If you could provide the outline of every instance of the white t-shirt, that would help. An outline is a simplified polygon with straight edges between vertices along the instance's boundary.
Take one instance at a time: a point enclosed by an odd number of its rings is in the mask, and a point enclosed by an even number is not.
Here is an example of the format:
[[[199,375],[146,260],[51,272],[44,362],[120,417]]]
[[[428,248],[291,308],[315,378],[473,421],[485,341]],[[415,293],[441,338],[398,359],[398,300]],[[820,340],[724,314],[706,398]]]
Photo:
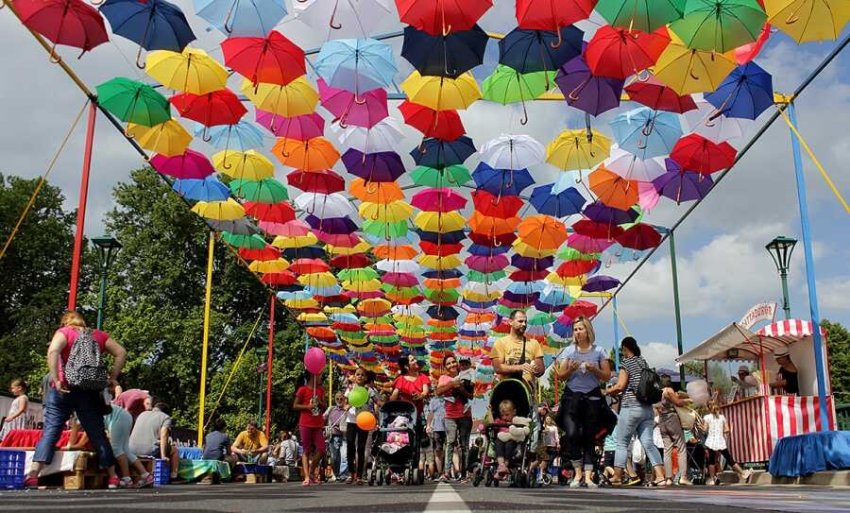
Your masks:
[[[712,414],[708,414],[703,417],[708,429],[705,445],[708,449],[718,451],[727,449],[726,439],[724,435],[724,427],[726,420],[722,414],[716,416]]]

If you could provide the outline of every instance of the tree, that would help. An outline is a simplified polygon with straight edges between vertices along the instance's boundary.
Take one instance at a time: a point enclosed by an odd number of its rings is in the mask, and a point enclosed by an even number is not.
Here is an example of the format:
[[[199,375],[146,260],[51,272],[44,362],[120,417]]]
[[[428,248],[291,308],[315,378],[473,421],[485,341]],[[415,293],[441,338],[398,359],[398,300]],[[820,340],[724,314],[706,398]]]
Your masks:
[[[831,373],[831,378],[832,390],[836,397],[836,402],[841,403],[846,403],[850,402],[850,333],[842,324],[824,319],[821,323],[821,327],[828,332],[828,342],[829,370]]]

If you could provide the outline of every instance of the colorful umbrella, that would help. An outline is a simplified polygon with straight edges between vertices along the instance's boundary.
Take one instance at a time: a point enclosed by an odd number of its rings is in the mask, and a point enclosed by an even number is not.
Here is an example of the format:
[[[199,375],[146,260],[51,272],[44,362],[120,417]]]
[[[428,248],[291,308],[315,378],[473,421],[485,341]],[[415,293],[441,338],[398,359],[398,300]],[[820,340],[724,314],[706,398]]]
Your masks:
[[[486,78],[483,84],[483,99],[500,103],[504,105],[512,103],[521,103],[523,108],[523,117],[519,122],[524,125],[528,122],[528,115],[525,102],[535,99],[549,90],[555,77],[555,72],[539,72],[523,74],[507,66],[498,65],[492,74]]]
[[[433,212],[421,212],[415,217],[413,222],[415,226],[424,231],[443,234],[460,230],[465,226],[465,220],[459,212],[449,212],[445,213]]]
[[[629,209],[633,205],[638,202],[639,197],[637,183],[631,180],[627,180],[603,167],[599,167],[589,175],[589,187],[603,204],[623,210]]]
[[[383,119],[370,128],[358,126],[352,126],[332,125],[331,129],[335,132],[341,144],[365,153],[372,153],[384,151],[393,151],[405,137],[401,124],[396,118],[388,117]]]
[[[493,0],[396,0],[400,20],[404,23],[411,25],[432,35],[441,35],[446,36],[455,31],[463,31],[470,30],[483,15],[493,4]]]
[[[368,182],[362,178],[355,178],[351,184],[350,191],[353,196],[364,202],[369,202],[385,204],[404,199],[405,197],[403,192],[397,183],[393,181],[387,182]]]
[[[565,130],[546,146],[546,161],[561,170],[574,170],[591,169],[609,157],[611,141],[603,134],[594,130],[576,129],[574,130]]]
[[[252,180],[236,179],[231,181],[229,185],[232,192],[239,197],[253,202],[273,204],[290,199],[285,186],[273,178],[259,180]]]
[[[665,28],[660,29],[653,32],[644,32],[639,30],[602,26],[596,32],[588,44],[584,54],[585,60],[594,75],[613,78],[624,79],[631,75],[639,73],[654,65],[670,41]]]
[[[442,212],[461,210],[466,206],[467,200],[461,195],[449,189],[429,189],[414,194],[411,201],[412,206],[423,211]]]
[[[735,68],[736,64],[733,58],[727,54],[710,51],[697,50],[689,48],[677,38],[673,37],[665,50],[658,59],[653,70],[655,77],[681,95],[715,90],[726,76]]]
[[[524,74],[528,73],[557,71],[563,64],[582,54],[582,45],[583,31],[573,26],[563,26],[556,31],[528,30],[518,28],[511,31],[499,41],[499,63]]]
[[[405,100],[398,107],[404,119],[405,123],[422,132],[425,137],[431,137],[443,140],[453,140],[465,133],[465,129],[457,112],[452,110],[437,111],[427,107]]]
[[[307,114],[290,117],[283,116],[257,108],[255,115],[256,122],[270,131],[273,135],[290,139],[306,140],[315,137],[323,136],[325,123],[324,119],[320,114],[313,112]]]
[[[401,88],[407,95],[409,101],[428,107],[437,111],[465,109],[481,97],[481,92],[473,76],[469,73],[462,74],[456,78],[421,76],[418,71],[414,71],[409,77],[402,82]]]
[[[510,135],[504,134],[486,142],[479,151],[481,160],[493,168],[502,169],[523,169],[541,164],[544,160],[546,151],[543,145],[535,139],[528,135]]]
[[[620,114],[610,123],[616,140],[620,148],[644,160],[669,154],[673,147],[682,135],[682,129],[679,117],[673,113],[655,111],[644,106],[636,109]]]
[[[558,193],[552,193],[553,183],[534,188],[530,197],[530,202],[538,213],[552,216],[558,218],[562,218],[571,215],[580,213],[587,200],[575,188],[571,187]]]
[[[232,149],[240,151],[244,151],[261,148],[265,145],[264,134],[253,124],[245,120],[241,120],[237,123],[232,125],[227,125],[212,127],[207,130],[209,144],[218,149]],[[205,128],[201,125],[195,131],[196,136],[201,136]]]
[[[653,185],[660,194],[673,200],[678,204],[684,201],[692,201],[701,199],[709,193],[713,185],[713,181],[710,176],[701,175],[700,173],[689,171],[682,171],[679,165],[671,159],[666,159],[668,172],[652,181]]]
[[[280,138],[272,148],[272,152],[283,165],[307,171],[318,171],[332,168],[340,158],[339,153],[330,141],[321,136],[304,141]]]
[[[411,171],[410,176],[415,185],[430,187],[458,187],[468,182],[472,178],[467,168],[460,165],[455,165],[439,169],[420,166]]]
[[[647,81],[636,81],[625,87],[625,91],[628,95],[630,100],[640,103],[650,108],[655,110],[672,112],[681,114],[698,108],[691,95],[680,95],[670,87],[664,84],[654,77],[650,77]]]
[[[582,219],[575,222],[571,227],[573,231],[577,234],[596,239],[611,239],[621,234],[625,230],[618,226],[606,223],[598,222],[587,219]]]
[[[489,38],[486,32],[476,25],[471,30],[454,32],[446,36],[433,36],[412,26],[405,27],[401,55],[417,69],[421,75],[442,76],[454,78],[483,63],[485,49]]]
[[[769,23],[787,34],[799,43],[815,41],[833,40],[837,39],[843,28],[850,20],[850,3],[839,0],[765,0],[764,4],[766,8]]]
[[[274,165],[268,158],[254,150],[249,150],[244,152],[232,151],[224,151],[216,153],[212,157],[212,161],[216,170],[235,179],[240,179],[259,180],[272,177],[274,173]]]
[[[717,52],[726,52],[744,44],[756,41],[760,35],[767,16],[764,10],[757,0],[687,0],[682,18],[670,24],[670,30],[682,39],[688,48]]]
[[[650,32],[681,18],[686,0],[599,0],[594,9],[613,26]]]
[[[186,47],[180,53],[168,50],[158,50],[150,53],[147,58],[146,67],[146,73],[168,88],[198,95],[209,93],[226,87],[228,72],[223,66],[201,49]]]
[[[168,50],[180,52],[192,41],[196,38],[183,12],[175,5],[164,0],[105,0],[99,8],[101,13],[107,18],[114,34],[124,37],[140,45],[139,51],[136,58],[136,63],[139,68],[145,67],[140,63],[141,50]]]
[[[338,193],[328,194],[328,195],[313,193],[304,193],[295,198],[294,202],[296,207],[304,211],[321,219],[330,218],[342,218],[348,216],[356,216],[357,214],[351,202],[344,196]]]
[[[557,31],[561,27],[571,25],[578,21],[584,20],[590,17],[597,0],[569,0],[565,1],[541,0],[516,0],[516,16],[520,28],[534,30]]]
[[[612,151],[611,157],[603,164],[607,169],[627,179],[632,180],[648,182],[653,180],[666,172],[663,157],[656,157],[641,160],[638,156],[627,152],[619,148],[617,148]]]
[[[348,172],[356,176],[363,178],[368,182],[392,182],[398,179],[404,172],[404,165],[399,155],[394,152],[383,152],[366,154],[354,149],[349,149],[342,155],[342,160]]]
[[[477,188],[482,189],[496,196],[509,195],[515,196],[520,194],[522,190],[535,183],[527,169],[512,170],[506,169],[495,169],[482,162],[476,168],[472,175]]]
[[[476,149],[472,140],[466,136],[462,136],[453,141],[444,141],[436,139],[426,139],[419,145],[410,152],[411,155],[418,166],[423,166],[435,168],[443,168],[449,166],[463,164],[463,162],[476,153]]]
[[[715,91],[710,94],[705,95],[705,99],[718,110],[712,118],[723,116],[733,118],[741,118],[754,120],[763,112],[774,105],[774,97],[772,79],[771,75],[755,63],[751,62],[737,68],[731,72]]]
[[[319,79],[318,84],[322,106],[337,118],[341,124],[359,126],[370,128],[388,116],[387,93],[385,89],[375,89],[356,96],[355,93],[327,85],[323,80]]]
[[[589,204],[585,207],[583,213],[587,218],[597,222],[618,225],[632,223],[637,220],[638,214],[635,210],[630,208],[626,209],[620,209],[611,207],[597,201]]]
[[[567,233],[565,225],[557,219],[546,215],[534,215],[528,217],[517,226],[519,238],[525,243],[538,248],[548,248],[553,249],[558,247],[567,240]]]
[[[324,81],[329,86],[352,92],[358,98],[361,93],[375,89],[386,87],[392,83],[397,71],[393,56],[392,49],[388,44],[372,39],[340,39],[326,42],[322,47],[314,63],[313,67],[317,73]]]
[[[661,236],[656,229],[649,225],[643,223],[639,223],[634,225],[615,237],[616,241],[625,248],[634,249],[640,251],[657,247],[661,242]]]
[[[170,106],[167,99],[149,85],[118,76],[97,86],[98,104],[123,121],[149,127],[158,125],[171,119]]]
[[[255,86],[250,80],[244,80],[242,84],[241,89],[251,102],[259,108],[277,115],[289,117],[305,115],[313,113],[318,102],[320,96],[304,76],[299,78],[285,85],[267,84],[260,83]]]
[[[572,319],[576,319],[581,316],[588,317],[592,317],[597,313],[598,307],[594,304],[584,300],[577,300],[569,306],[565,308],[563,313]]]
[[[211,201],[222,201],[227,199],[230,195],[230,190],[227,185],[223,184],[214,176],[207,176],[206,178],[200,179],[179,179],[175,180],[172,186],[173,190],[185,198],[190,200]]]
[[[183,117],[200,123],[207,127],[219,125],[232,125],[238,123],[242,116],[248,112],[236,95],[228,89],[223,89],[201,95],[182,93],[174,96],[169,100]]]
[[[555,80],[568,105],[595,116],[619,106],[624,83],[623,80],[605,77],[598,77],[592,74],[583,57],[579,56],[571,60],[561,67]]]
[[[734,163],[738,152],[728,143],[715,143],[698,134],[691,134],[679,140],[671,152],[670,157],[685,170],[698,172],[704,176],[731,167]]]
[[[55,58],[55,46],[60,44],[80,48],[84,53],[109,40],[103,19],[95,9],[81,0],[14,0],[14,8],[24,25],[53,42],[54,46],[51,50],[51,58]]]
[[[264,36],[268,33],[286,16],[287,12],[284,0],[194,0],[195,10],[197,15],[208,22],[227,36]]]
[[[193,206],[191,210],[202,217],[209,219],[220,221],[233,221],[242,218],[245,214],[244,208],[237,202],[231,198],[224,201],[210,201],[212,202],[199,201]]]
[[[162,155],[156,155],[150,159],[151,165],[160,173],[180,179],[194,178],[195,179],[202,179],[214,173],[214,169],[205,155],[191,149],[187,149],[183,154],[177,156],[169,157]]]
[[[347,0],[301,0],[293,3],[294,13],[302,21],[320,33],[330,33],[327,39],[332,39],[344,37],[367,37],[387,16],[396,16],[391,7],[391,0],[359,0],[355,1]]]
[[[260,221],[260,228],[269,233],[276,235],[280,235],[282,231],[282,227],[288,226],[295,218],[295,212],[291,205],[287,202],[273,203],[275,204],[246,202],[242,205],[246,208],[246,214],[252,216]],[[275,223],[274,227],[270,226],[270,223]]]
[[[345,181],[343,177],[331,170],[309,171],[297,170],[287,174],[287,180],[288,184],[301,190],[307,192],[312,192],[324,194],[328,194],[345,190]]]
[[[235,71],[243,76],[255,86],[259,83],[282,85],[288,84],[306,73],[305,53],[302,49],[277,31],[270,31],[266,37],[231,37],[222,42],[221,46],[224,57],[225,64]]]
[[[358,210],[361,217],[365,219],[387,223],[397,222],[406,220],[414,213],[411,205],[404,201],[400,200],[385,204],[366,202],[362,202]]]
[[[141,147],[168,157],[176,156],[184,153],[186,149],[192,141],[192,136],[177,120],[173,118],[165,122],[151,127],[130,123],[127,128],[127,134],[136,140]]]

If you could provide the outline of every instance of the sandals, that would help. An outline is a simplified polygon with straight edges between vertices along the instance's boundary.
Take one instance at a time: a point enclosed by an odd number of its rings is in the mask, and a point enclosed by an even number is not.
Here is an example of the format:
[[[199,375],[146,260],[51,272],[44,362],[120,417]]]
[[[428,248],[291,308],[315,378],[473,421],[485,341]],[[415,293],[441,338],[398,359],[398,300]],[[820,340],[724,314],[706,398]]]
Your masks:
[[[310,479],[306,479],[302,482],[301,486],[303,487],[307,487],[311,485],[311,483]]]
[[[656,487],[664,487],[671,486],[672,484],[672,480],[664,478],[662,478],[662,479],[654,481],[651,482],[651,486]]]

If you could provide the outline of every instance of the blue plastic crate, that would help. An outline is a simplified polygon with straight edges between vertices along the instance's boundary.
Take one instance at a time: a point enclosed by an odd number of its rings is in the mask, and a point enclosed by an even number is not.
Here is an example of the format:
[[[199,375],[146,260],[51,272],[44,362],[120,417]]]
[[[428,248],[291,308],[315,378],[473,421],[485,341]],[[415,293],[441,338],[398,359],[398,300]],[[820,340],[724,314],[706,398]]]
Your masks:
[[[169,484],[170,482],[170,461],[162,459],[158,459],[154,461],[154,486],[157,487]]]
[[[11,489],[23,489],[25,477],[25,467],[26,455],[25,451],[7,450],[0,450],[0,489],[10,490]]]
[[[270,465],[266,465],[250,463],[238,463],[238,469],[239,473],[248,474],[255,474],[266,475],[270,476],[272,468]]]

